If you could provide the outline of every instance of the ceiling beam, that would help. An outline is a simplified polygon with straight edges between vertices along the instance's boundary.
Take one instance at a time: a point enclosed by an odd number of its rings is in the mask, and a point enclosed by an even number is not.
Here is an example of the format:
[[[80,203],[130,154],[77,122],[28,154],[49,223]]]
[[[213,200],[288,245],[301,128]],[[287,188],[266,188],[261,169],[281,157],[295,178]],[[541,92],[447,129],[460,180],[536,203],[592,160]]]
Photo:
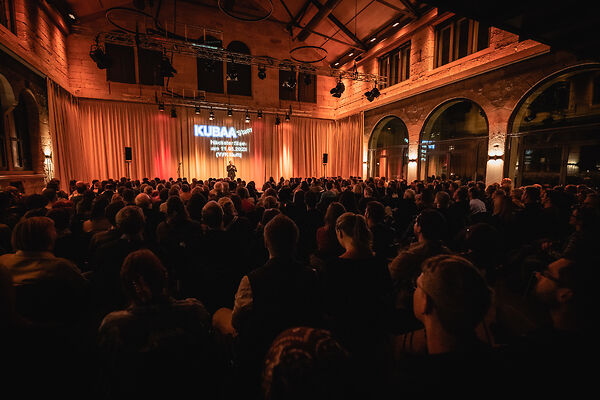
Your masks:
[[[326,17],[331,13],[336,6],[340,4],[342,0],[328,0],[325,4],[313,17],[296,37],[300,41],[305,41],[310,35],[309,30],[313,29]]]
[[[417,18],[421,17],[420,16],[419,10],[410,3],[410,0],[399,0],[413,17]]]
[[[409,13],[411,12],[404,8],[404,9],[399,7],[384,0],[375,0],[379,3],[395,10],[404,14],[411,14]]]
[[[353,33],[340,21],[331,13],[328,15],[328,19],[332,21],[338,28],[352,40],[362,49],[366,51],[367,50],[367,46]],[[324,6],[317,0],[309,0],[317,7],[320,9]]]

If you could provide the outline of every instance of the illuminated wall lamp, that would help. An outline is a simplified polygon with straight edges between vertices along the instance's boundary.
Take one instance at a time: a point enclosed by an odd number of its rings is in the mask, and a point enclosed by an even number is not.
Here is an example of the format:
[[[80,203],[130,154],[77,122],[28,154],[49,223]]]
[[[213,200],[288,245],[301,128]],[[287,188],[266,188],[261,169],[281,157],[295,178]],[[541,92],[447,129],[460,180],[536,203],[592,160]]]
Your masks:
[[[503,157],[503,155],[499,155],[497,154],[495,155],[488,155],[488,160],[501,160]]]

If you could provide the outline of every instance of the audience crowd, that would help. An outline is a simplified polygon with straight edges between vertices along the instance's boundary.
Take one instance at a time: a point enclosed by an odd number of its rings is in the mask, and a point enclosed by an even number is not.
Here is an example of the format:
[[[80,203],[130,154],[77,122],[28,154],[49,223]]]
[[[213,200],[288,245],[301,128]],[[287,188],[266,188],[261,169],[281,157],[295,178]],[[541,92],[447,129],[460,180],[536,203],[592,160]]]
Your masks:
[[[114,179],[67,183],[49,181],[41,193],[25,195],[10,186],[0,190],[0,326],[5,394],[18,391],[20,399],[40,396],[109,399],[123,398],[268,399],[377,399],[440,395],[466,397],[503,395],[542,396],[584,393],[591,384],[593,342],[589,334],[597,314],[592,289],[599,264],[600,198],[596,189],[582,185],[513,187],[509,178],[496,185],[432,177],[420,182],[336,177],[271,179],[260,186],[237,179]]]

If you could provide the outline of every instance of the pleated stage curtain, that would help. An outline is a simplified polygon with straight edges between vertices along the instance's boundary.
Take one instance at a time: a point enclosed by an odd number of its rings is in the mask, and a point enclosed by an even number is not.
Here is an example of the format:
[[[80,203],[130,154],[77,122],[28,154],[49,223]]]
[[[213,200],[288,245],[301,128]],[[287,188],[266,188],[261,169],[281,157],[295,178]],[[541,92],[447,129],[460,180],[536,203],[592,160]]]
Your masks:
[[[229,118],[225,111],[215,110],[215,121],[208,121],[208,110],[204,110],[198,115],[190,107],[176,107],[177,118],[171,118],[169,106],[161,113],[156,105],[83,99],[76,100],[51,82],[49,86],[51,128],[57,162],[55,167],[63,185],[71,179],[84,180],[118,178],[129,175],[132,179],[182,177],[203,179],[225,177],[227,163],[231,159],[238,169],[237,176],[247,181],[254,180],[259,186],[271,176],[275,178],[331,176],[359,176],[361,171],[362,115],[356,115],[339,121],[305,118],[292,116],[290,121],[275,125],[275,116],[266,113],[260,120],[252,113],[250,123],[245,123],[245,112],[236,112]],[[194,125],[207,125],[233,127],[239,132],[252,128],[252,132],[234,139],[194,136]],[[242,157],[216,156],[224,141],[238,141],[246,144],[247,151],[232,151]],[[125,146],[132,147],[133,158],[129,170],[124,158]],[[329,160],[325,170],[322,164],[322,153],[329,153]]]

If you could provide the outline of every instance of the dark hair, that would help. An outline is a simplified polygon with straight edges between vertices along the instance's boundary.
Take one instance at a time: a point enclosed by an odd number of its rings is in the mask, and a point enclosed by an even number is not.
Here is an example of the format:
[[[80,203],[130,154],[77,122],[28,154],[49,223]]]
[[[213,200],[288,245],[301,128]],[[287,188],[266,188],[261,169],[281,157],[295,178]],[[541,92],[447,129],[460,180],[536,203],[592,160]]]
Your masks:
[[[383,204],[377,201],[371,201],[367,203],[365,217],[366,217],[376,223],[380,223],[384,221],[385,217],[385,208]]]
[[[112,202],[106,206],[105,211],[105,215],[107,219],[108,219],[112,226],[116,226],[116,216],[119,211],[124,207],[125,207],[125,203],[121,200],[117,200],[117,201]]]
[[[286,256],[293,257],[298,240],[299,232],[297,225],[288,217],[284,215],[277,215],[266,224],[264,231],[264,235],[265,243],[270,253],[275,256]]]
[[[202,210],[202,219],[204,223],[208,226],[213,229],[217,229],[221,228],[223,221],[224,214],[221,206],[215,201],[208,201],[204,206]]]
[[[340,216],[346,212],[345,206],[338,202],[334,202],[329,205],[325,214],[324,219],[325,224],[331,228],[335,228],[337,220]]]
[[[106,198],[102,197],[97,197],[99,198],[93,199],[90,217],[91,221],[92,220],[100,219],[105,217],[105,210],[109,203],[109,202]]]
[[[31,251],[50,251],[54,248],[54,244],[56,239],[56,232],[54,222],[52,219],[45,217],[31,217],[20,221],[13,230],[12,237],[12,246],[14,250]]]
[[[421,212],[417,217],[415,222],[421,228],[421,233],[426,240],[437,241],[441,240],[445,237],[447,230],[447,222],[444,216],[439,211],[427,209]]]
[[[162,264],[158,257],[151,251],[147,249],[142,249],[134,252],[128,255],[123,262],[120,273],[121,281],[125,293],[134,303],[143,304],[162,302],[169,298],[166,293],[167,285],[167,271]]]
[[[64,208],[54,208],[49,210],[46,216],[54,221],[54,223],[56,230],[60,231],[64,230],[68,228],[70,223],[70,213]]]
[[[138,234],[144,229],[145,221],[144,215],[142,211],[139,207],[135,206],[124,206],[117,214],[115,219],[117,226],[121,233],[133,235]]]

